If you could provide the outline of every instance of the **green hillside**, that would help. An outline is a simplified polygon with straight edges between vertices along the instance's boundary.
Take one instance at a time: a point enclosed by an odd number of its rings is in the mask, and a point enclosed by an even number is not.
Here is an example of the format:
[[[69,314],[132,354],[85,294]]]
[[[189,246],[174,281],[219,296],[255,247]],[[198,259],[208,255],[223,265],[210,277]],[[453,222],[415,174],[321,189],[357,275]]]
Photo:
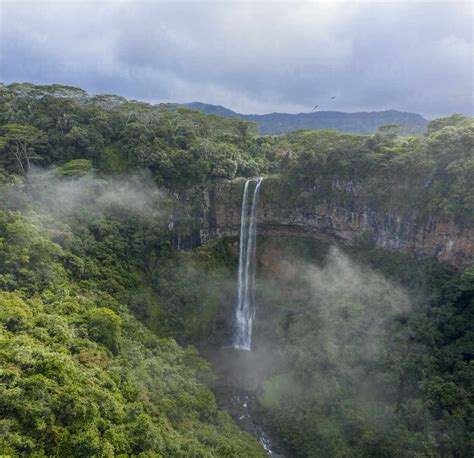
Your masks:
[[[200,247],[194,237],[201,224],[199,193],[220,181],[239,177],[270,176],[289,191],[284,205],[297,205],[301,187],[319,186],[322,194],[343,200],[346,194],[330,187],[335,178],[361,183],[368,200],[385,209],[412,208],[425,215],[439,215],[471,228],[474,214],[473,119],[458,115],[431,121],[423,135],[408,136],[392,125],[369,135],[350,135],[331,130],[302,130],[279,136],[258,136],[255,123],[226,118],[172,105],[151,105],[112,95],[90,95],[76,87],[15,84],[0,87],[0,455],[11,456],[266,457],[266,453],[255,438],[241,430],[229,414],[219,408],[211,388],[215,376],[194,348],[215,342],[232,311],[238,252],[236,239],[223,237]],[[322,244],[274,238],[260,241],[258,295],[265,319],[259,323],[261,341],[272,361],[256,394],[260,414],[296,457],[410,456],[457,457],[473,456],[473,405],[474,274],[472,265],[461,271],[446,263],[375,249],[368,239],[338,254]]]

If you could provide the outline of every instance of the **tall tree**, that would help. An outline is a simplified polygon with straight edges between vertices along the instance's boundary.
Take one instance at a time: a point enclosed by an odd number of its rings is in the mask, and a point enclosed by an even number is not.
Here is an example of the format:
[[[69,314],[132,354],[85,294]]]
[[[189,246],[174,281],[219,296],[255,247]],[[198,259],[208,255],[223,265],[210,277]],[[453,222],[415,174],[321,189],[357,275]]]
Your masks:
[[[23,173],[30,169],[32,160],[37,159],[36,149],[42,141],[44,136],[42,131],[32,126],[17,124],[8,124],[2,127],[2,134],[0,137],[0,150],[9,152],[15,159]]]

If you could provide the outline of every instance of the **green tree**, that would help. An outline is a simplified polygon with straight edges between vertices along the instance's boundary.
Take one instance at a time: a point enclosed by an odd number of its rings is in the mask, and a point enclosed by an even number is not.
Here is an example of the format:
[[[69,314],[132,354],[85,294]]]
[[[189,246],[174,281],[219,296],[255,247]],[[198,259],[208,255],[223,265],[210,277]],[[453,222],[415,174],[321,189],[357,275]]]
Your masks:
[[[92,340],[102,344],[114,353],[117,353],[121,334],[121,321],[118,315],[110,309],[104,307],[92,309],[89,313],[88,320],[88,332]]]
[[[461,114],[454,114],[447,117],[440,118],[432,120],[428,125],[426,130],[427,135],[431,134],[444,128],[449,126],[456,127],[471,124],[473,119]]]
[[[77,159],[68,162],[54,170],[54,173],[59,176],[71,177],[76,176],[76,177],[83,176],[93,171],[94,169],[91,161],[86,159]]]
[[[30,169],[32,161],[40,158],[37,154],[37,148],[44,139],[44,135],[43,132],[36,128],[28,125],[12,124],[8,124],[1,127],[2,134],[0,137],[0,150],[8,151],[15,159],[17,164],[22,172],[24,173]]]

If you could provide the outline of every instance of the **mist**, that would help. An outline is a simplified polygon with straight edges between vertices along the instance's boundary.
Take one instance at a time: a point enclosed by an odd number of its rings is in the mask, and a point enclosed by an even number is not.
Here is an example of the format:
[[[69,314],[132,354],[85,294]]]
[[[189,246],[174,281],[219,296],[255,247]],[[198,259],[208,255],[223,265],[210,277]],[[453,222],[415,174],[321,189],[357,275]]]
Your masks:
[[[260,270],[257,285],[257,310],[253,351],[248,355],[242,354],[234,358],[234,384],[257,393],[266,413],[280,430],[284,427],[278,423],[279,412],[285,412],[296,420],[312,414],[320,423],[315,430],[331,426],[342,437],[350,441],[350,434],[345,431],[355,421],[383,436],[387,435],[394,416],[394,410],[398,381],[385,371],[393,352],[398,352],[397,331],[412,309],[408,292],[365,265],[356,262],[336,247],[323,247],[320,261],[310,261],[297,254],[275,248],[275,241],[265,241],[260,248]]]
[[[53,170],[34,168],[28,174],[24,180],[2,189],[3,205],[8,208],[26,211],[30,215],[46,212],[58,219],[69,217],[82,211],[92,215],[107,213],[124,214],[145,221],[165,222],[170,212],[171,200],[166,191],[158,189],[148,173],[141,172],[125,177],[111,177],[103,178],[93,172],[79,177],[58,177]]]
[[[306,315],[295,324],[300,334],[303,328],[309,330],[302,335],[309,335],[312,329],[316,337],[317,350],[323,358],[330,358],[338,361],[347,352],[360,353],[365,359],[376,358],[382,350],[383,342],[395,318],[409,311],[410,301],[406,292],[369,268],[358,265],[335,247],[331,247],[326,262],[322,267],[295,263],[297,271],[306,284],[309,308]],[[299,335],[295,334],[290,337],[296,339]]]

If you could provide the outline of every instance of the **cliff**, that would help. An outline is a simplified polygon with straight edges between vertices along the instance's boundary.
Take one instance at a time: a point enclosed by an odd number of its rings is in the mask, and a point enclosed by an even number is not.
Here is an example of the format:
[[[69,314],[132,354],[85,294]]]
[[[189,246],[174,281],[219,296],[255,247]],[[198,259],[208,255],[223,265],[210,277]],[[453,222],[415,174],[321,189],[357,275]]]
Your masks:
[[[277,177],[266,179],[261,189],[258,210],[258,233],[266,235],[302,236],[315,238],[325,242],[351,246],[363,240],[372,242],[375,246],[389,250],[408,253],[418,258],[434,256],[440,260],[447,261],[458,267],[464,267],[472,261],[474,256],[474,228],[460,223],[451,218],[432,215],[426,216],[416,209],[384,208],[360,196],[360,184],[335,180],[333,184],[334,190],[343,192],[332,198],[320,198],[316,189],[300,189],[297,194],[290,194],[282,181]],[[205,196],[200,237],[202,243],[206,243],[208,237],[237,236],[239,232],[242,190],[245,179],[218,182],[213,189],[205,191]]]

